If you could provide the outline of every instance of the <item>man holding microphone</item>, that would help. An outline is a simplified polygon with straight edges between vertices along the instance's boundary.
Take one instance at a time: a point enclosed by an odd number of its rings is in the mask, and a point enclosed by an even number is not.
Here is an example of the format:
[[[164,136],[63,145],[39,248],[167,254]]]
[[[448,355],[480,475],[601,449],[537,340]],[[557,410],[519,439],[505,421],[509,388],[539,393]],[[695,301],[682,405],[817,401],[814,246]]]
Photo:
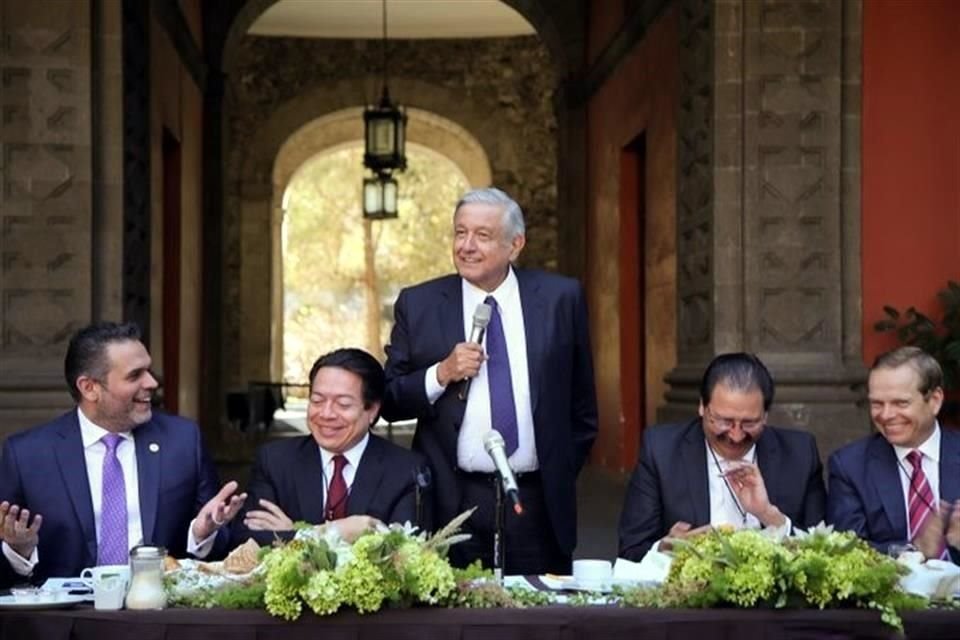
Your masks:
[[[441,525],[469,507],[479,507],[465,528],[474,538],[451,549],[451,561],[462,566],[478,558],[487,566],[492,565],[497,479],[494,462],[483,445],[492,428],[504,439],[504,452],[516,478],[525,513],[509,510],[505,519],[506,574],[569,573],[576,536],[576,479],[597,434],[597,413],[586,306],[580,285],[570,278],[512,266],[525,245],[525,227],[521,207],[502,191],[488,187],[464,194],[454,210],[453,260],[457,273],[402,290],[395,304],[395,323],[387,350],[387,390],[382,411],[386,420],[418,419],[413,447],[427,457],[434,471],[435,521]],[[488,312],[491,318],[482,333],[478,325]]]

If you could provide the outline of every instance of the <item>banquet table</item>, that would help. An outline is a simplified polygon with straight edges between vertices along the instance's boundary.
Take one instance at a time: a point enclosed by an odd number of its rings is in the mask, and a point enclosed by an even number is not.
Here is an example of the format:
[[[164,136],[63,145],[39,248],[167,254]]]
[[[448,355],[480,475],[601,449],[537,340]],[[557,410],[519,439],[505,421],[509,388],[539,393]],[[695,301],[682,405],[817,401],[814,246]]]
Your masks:
[[[210,609],[169,609],[161,611],[97,611],[85,604],[72,609],[33,611],[9,609],[0,611],[0,640],[190,640],[199,639],[262,640],[372,640],[376,639],[503,640],[628,640],[797,639],[897,639],[896,631],[881,622],[876,612],[857,610],[763,610],[710,609],[704,610],[638,609],[609,606],[570,607],[553,606],[524,609],[454,609],[432,608],[390,609],[367,615],[345,612],[326,617],[305,613],[294,623],[274,618],[263,611]],[[906,635],[910,640],[960,638],[960,611],[933,610],[908,613],[904,616]]]

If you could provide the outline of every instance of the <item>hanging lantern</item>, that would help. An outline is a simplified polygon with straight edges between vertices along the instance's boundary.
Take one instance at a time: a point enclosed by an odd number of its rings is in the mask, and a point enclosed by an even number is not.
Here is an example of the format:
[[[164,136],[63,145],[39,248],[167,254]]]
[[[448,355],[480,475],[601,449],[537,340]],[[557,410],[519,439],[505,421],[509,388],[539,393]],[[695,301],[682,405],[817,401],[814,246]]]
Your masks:
[[[407,119],[405,109],[391,102],[388,89],[385,84],[381,100],[377,106],[368,106],[364,112],[365,143],[364,166],[376,172],[404,171],[406,167],[405,144],[405,130]]]
[[[398,214],[398,182],[388,175],[380,174],[371,178],[365,178],[363,182],[363,214],[366,219],[377,220],[396,218]]]
[[[406,168],[405,145],[405,130],[407,119],[405,109],[391,101],[388,84],[387,33],[387,9],[386,0],[382,1],[382,71],[383,77],[381,98],[379,104],[366,107],[363,114],[364,120],[365,143],[364,166],[379,174],[389,174],[395,171],[402,172]]]

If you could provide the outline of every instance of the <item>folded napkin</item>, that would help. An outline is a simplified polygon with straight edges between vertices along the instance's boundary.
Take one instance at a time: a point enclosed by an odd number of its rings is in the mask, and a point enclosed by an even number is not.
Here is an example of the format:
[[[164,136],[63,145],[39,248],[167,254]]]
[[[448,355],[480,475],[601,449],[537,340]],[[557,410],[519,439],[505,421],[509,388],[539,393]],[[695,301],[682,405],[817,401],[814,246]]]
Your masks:
[[[622,558],[617,558],[613,568],[613,576],[615,581],[628,581],[661,584],[667,579],[672,561],[672,556],[657,551],[655,544],[639,563]]]

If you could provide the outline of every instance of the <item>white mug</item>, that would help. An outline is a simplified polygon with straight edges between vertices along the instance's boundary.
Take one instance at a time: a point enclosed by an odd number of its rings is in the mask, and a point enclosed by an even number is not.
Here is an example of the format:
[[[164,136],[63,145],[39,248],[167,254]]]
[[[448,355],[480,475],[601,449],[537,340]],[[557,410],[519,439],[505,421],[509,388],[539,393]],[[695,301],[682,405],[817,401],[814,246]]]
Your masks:
[[[122,565],[103,565],[84,569],[81,571],[80,578],[87,586],[95,589],[97,583],[106,578],[115,576],[120,578],[124,584],[124,591],[130,580],[130,569],[129,565],[124,564]]]
[[[122,609],[126,592],[126,580],[120,575],[113,574],[101,578],[95,581],[93,586],[94,594],[94,608],[97,610],[118,610]]]
[[[573,575],[578,587],[586,589],[602,589],[609,588],[612,580],[612,563],[607,560],[584,559],[573,561]]]

